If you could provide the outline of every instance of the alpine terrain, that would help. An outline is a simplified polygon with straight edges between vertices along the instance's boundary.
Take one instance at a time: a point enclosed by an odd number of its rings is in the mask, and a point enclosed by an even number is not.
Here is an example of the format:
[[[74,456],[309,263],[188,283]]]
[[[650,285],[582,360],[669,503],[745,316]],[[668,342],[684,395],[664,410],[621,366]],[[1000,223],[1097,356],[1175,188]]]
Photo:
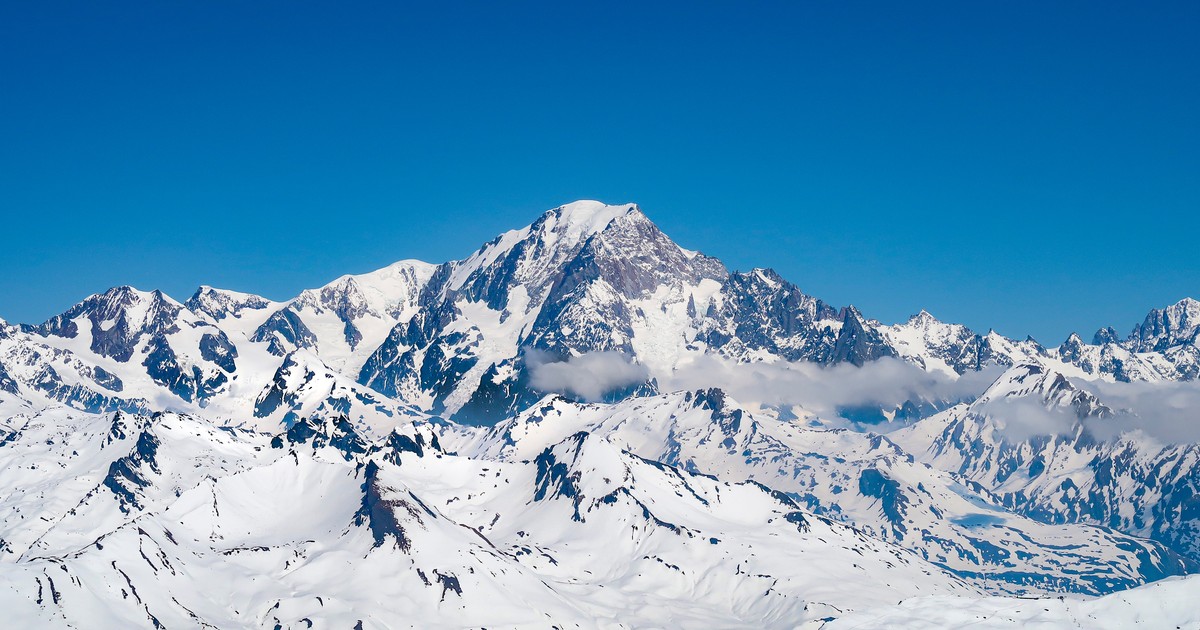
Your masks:
[[[458,260],[436,264],[407,259],[370,273],[343,276],[284,301],[202,285],[186,300],[125,286],[103,290],[42,323],[0,323],[0,606],[6,626],[65,628],[715,628],[1018,627],[1198,627],[1200,552],[1200,302],[1190,299],[1152,310],[1124,336],[1112,327],[1054,344],[971,330],[921,312],[902,323],[880,323],[851,305],[828,305],[770,269],[730,270],[720,260],[675,244],[638,206],[578,201],[551,210]]]

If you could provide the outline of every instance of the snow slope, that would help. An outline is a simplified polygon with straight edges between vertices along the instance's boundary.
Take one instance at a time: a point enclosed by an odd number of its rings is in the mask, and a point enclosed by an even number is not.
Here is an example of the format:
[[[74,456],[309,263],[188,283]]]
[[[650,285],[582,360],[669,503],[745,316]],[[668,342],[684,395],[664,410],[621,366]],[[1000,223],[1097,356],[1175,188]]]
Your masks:
[[[1200,627],[1200,609],[1194,605],[1200,590],[1200,578],[1189,577],[1170,579],[1096,599],[1062,598],[1044,599],[929,597],[911,599],[896,605],[852,613],[823,625],[826,630],[849,630],[871,628],[922,630],[969,627],[973,629],[1039,628],[1054,629],[1123,630],[1138,628],[1155,629],[1179,629]]]
[[[106,416],[60,412],[16,419],[4,434],[0,592],[9,622],[42,627],[383,627],[556,626],[560,627],[731,626],[787,627],[917,595],[979,592],[913,554],[812,514],[786,497],[756,484],[724,482],[637,457],[598,437],[579,432],[542,450],[531,462],[494,462],[446,454],[428,425],[409,425],[379,441],[367,441],[345,422],[301,421],[279,435],[219,428],[187,415]]]
[[[1103,593],[1196,569],[1196,565],[1158,545],[1107,529],[1041,522],[1009,511],[998,497],[965,479],[917,462],[885,437],[843,430],[813,429],[754,415],[717,389],[634,399],[617,404],[580,405],[555,396],[487,431],[459,437],[443,436],[443,443],[474,457],[504,461],[530,460],[539,449],[580,431],[603,436],[642,457],[725,480],[754,481],[783,492],[818,513],[849,524],[873,536],[899,544],[993,592],[1027,593],[1066,592]]]

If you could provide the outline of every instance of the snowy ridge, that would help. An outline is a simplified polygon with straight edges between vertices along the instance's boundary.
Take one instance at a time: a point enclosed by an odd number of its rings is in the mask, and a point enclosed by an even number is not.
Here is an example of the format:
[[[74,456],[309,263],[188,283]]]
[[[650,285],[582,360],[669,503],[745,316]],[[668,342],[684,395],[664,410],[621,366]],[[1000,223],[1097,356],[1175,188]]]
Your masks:
[[[649,371],[647,382],[628,391],[647,391],[699,357],[716,355],[738,362],[806,361],[824,365],[865,363],[894,355],[930,371],[956,375],[993,366],[1041,364],[1070,376],[1116,381],[1179,381],[1200,376],[1200,349],[1196,344],[1197,301],[1187,300],[1150,314],[1125,341],[1107,328],[1089,345],[1076,334],[1057,347],[975,333],[960,325],[940,323],[925,311],[894,327],[871,320],[852,307],[834,307],[808,295],[768,269],[729,273],[719,261],[678,247],[635,206],[580,201],[553,209],[525,228],[506,233],[462,261],[433,265],[407,259],[371,273],[343,277],[284,302],[203,286],[183,305],[162,294],[121,287],[90,297],[63,314],[37,326],[6,327],[0,343],[0,391],[67,404],[83,410],[202,411],[229,419],[250,413],[288,354],[307,350],[335,372],[410,406],[472,424],[490,424],[531,404],[545,393],[530,388],[529,353],[550,361],[607,350],[622,353]]]

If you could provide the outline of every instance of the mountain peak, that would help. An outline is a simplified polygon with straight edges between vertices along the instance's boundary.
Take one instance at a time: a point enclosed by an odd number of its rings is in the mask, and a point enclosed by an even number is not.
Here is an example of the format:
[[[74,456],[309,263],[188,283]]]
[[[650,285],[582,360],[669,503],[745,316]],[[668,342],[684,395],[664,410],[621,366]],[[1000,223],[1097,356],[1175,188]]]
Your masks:
[[[556,220],[552,230],[559,231],[572,240],[586,238],[591,235],[603,231],[615,218],[641,212],[636,204],[610,205],[591,200],[580,200],[563,205],[548,212],[543,217],[544,221],[552,217]]]
[[[200,285],[188,301],[196,300],[214,296],[220,296],[245,301],[249,300],[253,301],[262,300],[266,299],[254,294],[219,288],[208,285]]]
[[[992,402],[1030,397],[1047,409],[1069,410],[1079,418],[1109,415],[1113,411],[1100,402],[1094,395],[1078,386],[1062,372],[1042,364],[1024,363],[1013,366],[998,378],[972,405],[981,410]]]
[[[1200,333],[1200,302],[1189,297],[1162,309],[1154,309],[1148,313],[1142,324],[1135,326],[1130,338],[1133,351],[1162,351],[1171,347],[1195,341]]]
[[[1116,330],[1110,326],[1104,328],[1098,329],[1093,336],[1093,345],[1103,345],[1111,343],[1119,343],[1120,337]]]
[[[773,288],[779,286],[784,283],[783,279],[775,270],[768,268],[755,268],[750,272],[760,280]]]
[[[506,232],[486,244],[465,260],[454,264],[447,284],[450,289],[459,290],[466,284],[492,284],[500,277],[539,284],[556,274],[559,267],[566,264],[590,237],[604,230],[617,218],[640,212],[635,204],[612,206],[598,201],[582,200],[559,206],[547,211],[531,224],[523,228]],[[476,287],[477,291],[486,287]]]
[[[256,310],[267,309],[270,305],[270,301],[263,297],[252,294],[216,288],[208,285],[201,285],[191,297],[185,302],[184,306],[193,312],[206,314],[218,321],[223,320],[226,316],[238,317],[245,309]]]
[[[931,314],[926,309],[921,309],[918,313],[911,316],[907,323],[911,325],[920,326],[928,326],[940,323],[938,319]]]
[[[101,320],[115,318],[124,313],[135,319],[143,319],[150,309],[163,308],[174,311],[182,305],[159,290],[144,291],[128,285],[113,287],[102,293],[94,294],[74,306],[65,313],[50,320],[52,322],[64,317],[68,319],[84,315],[89,315]]]
[[[119,300],[120,301],[132,301],[141,298],[150,299],[156,294],[162,295],[159,291],[144,291],[130,285],[118,285],[110,288],[102,293],[96,294],[91,297],[101,298],[107,301]]]

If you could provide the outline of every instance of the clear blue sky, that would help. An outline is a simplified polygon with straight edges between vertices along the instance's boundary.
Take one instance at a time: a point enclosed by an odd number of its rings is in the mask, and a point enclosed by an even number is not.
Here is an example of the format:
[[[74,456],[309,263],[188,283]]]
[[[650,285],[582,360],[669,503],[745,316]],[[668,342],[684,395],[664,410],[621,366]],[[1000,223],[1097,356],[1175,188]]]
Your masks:
[[[286,298],[307,287],[411,257],[437,262],[462,257],[499,232],[528,223],[542,210],[579,198],[638,203],[678,243],[719,257],[735,268],[771,266],[812,294],[893,322],[925,307],[940,318],[1052,343],[1111,323],[1124,333],[1150,309],[1200,291],[1200,2],[1110,2],[458,3],[169,2],[3,3],[0,11],[0,315],[10,321],[41,321],[89,294],[119,283],[161,289],[183,300],[201,283]]]

